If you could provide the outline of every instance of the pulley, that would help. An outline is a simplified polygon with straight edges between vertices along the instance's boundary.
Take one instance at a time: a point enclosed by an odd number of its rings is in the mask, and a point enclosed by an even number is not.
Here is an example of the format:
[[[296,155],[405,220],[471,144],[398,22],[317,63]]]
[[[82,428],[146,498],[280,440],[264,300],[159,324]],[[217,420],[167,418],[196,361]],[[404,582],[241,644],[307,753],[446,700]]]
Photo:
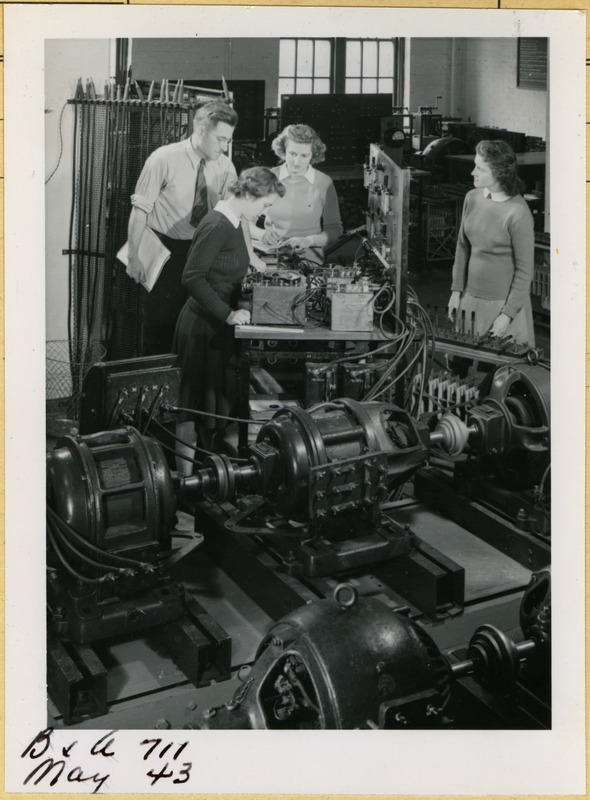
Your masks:
[[[489,469],[494,471],[512,488],[525,488],[538,484],[550,461],[550,378],[548,370],[538,365],[505,365],[493,373],[487,392],[481,401],[468,412],[466,423],[450,413],[442,416],[430,438],[431,444],[438,443],[453,456],[457,456],[466,450],[468,444],[471,452],[480,456]]]
[[[521,619],[530,638],[517,642],[493,625],[482,625],[473,633],[464,659],[451,664],[421,626],[377,599],[359,596],[355,587],[347,583],[337,585],[332,598],[312,602],[288,614],[272,626],[259,648],[254,666],[230,702],[204,713],[204,728],[300,729],[395,728],[424,728],[441,727],[449,723],[445,714],[450,707],[453,681],[471,675],[490,690],[502,694],[510,692],[526,666],[532,665],[535,679],[546,691],[550,673],[550,574],[548,569],[533,575],[521,604]]]

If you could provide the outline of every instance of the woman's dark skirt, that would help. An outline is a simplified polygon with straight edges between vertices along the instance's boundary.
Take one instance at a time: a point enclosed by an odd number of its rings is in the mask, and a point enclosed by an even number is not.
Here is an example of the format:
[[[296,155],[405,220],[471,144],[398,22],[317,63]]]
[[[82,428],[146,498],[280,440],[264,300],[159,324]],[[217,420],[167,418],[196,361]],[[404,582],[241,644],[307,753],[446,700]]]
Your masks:
[[[210,413],[227,416],[232,414],[237,397],[237,377],[238,359],[235,352],[235,343],[232,326],[196,312],[191,308],[189,300],[181,311],[174,336],[173,351],[178,354],[181,371],[181,379],[179,405],[185,407]],[[198,427],[212,429],[225,427],[225,421],[218,421],[213,417],[200,417],[179,411],[178,421],[194,420]]]

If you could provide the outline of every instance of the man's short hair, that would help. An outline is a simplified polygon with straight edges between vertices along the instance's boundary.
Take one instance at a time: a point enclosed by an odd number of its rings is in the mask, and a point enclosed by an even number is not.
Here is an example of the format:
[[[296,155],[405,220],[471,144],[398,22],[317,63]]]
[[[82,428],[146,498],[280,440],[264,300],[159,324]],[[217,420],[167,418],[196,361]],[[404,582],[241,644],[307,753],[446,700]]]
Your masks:
[[[200,125],[204,125],[207,130],[222,122],[234,127],[238,124],[238,116],[234,109],[227,103],[222,101],[210,101],[202,105],[196,110],[193,124],[195,128]]]

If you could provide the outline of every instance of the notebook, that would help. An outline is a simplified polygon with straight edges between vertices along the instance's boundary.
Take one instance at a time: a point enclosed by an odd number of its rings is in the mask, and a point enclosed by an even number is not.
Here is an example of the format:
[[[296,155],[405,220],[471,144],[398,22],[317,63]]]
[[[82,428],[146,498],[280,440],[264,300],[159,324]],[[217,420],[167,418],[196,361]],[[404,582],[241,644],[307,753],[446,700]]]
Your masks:
[[[157,235],[148,227],[146,227],[141,240],[138,253],[140,259],[146,270],[146,277],[144,281],[140,281],[142,285],[149,293],[158,279],[164,265],[170,257],[170,252],[163,244]],[[128,251],[129,245],[127,241],[117,253],[117,258],[127,267],[126,271],[129,275],[129,262]]]

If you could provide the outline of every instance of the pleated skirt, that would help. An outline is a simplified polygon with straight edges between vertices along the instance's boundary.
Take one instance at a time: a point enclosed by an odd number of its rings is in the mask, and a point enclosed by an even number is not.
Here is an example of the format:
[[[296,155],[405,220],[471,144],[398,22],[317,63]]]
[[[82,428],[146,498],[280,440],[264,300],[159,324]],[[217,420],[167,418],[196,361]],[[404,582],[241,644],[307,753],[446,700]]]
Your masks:
[[[195,312],[187,302],[181,311],[176,328],[173,343],[173,351],[178,354],[181,374],[179,405],[211,414],[233,415],[237,397],[238,379],[238,358],[236,354],[233,327],[205,317]],[[217,421],[212,417],[200,417],[180,412],[178,418],[179,422],[193,420],[202,427],[211,429],[225,427],[226,423]]]
[[[479,336],[486,336],[505,304],[505,300],[489,300],[476,297],[465,291],[461,299],[457,313],[455,327],[458,331]],[[528,297],[523,307],[509,325],[505,335],[512,337],[515,343],[528,345],[534,348],[535,340],[533,318],[530,297]]]

